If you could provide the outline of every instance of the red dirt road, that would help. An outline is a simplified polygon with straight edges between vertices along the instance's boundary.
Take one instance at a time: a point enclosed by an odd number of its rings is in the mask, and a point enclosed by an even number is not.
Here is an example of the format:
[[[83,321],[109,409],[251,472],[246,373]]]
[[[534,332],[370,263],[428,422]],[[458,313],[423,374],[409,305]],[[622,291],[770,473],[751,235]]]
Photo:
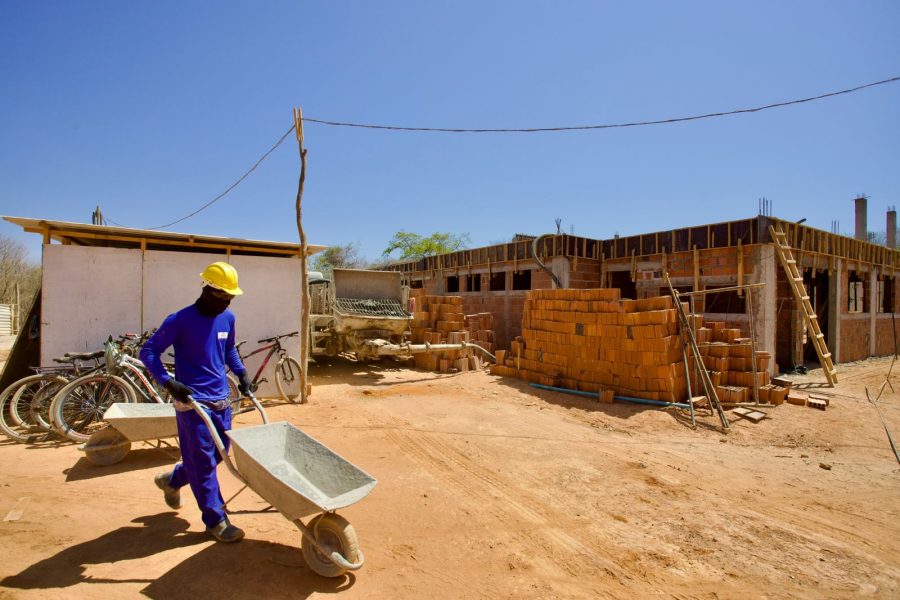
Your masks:
[[[742,598],[898,597],[900,581],[900,472],[874,408],[865,400],[864,385],[877,392],[891,361],[876,360],[840,367],[841,386],[815,390],[833,397],[827,412],[787,405],[769,410],[769,418],[756,425],[730,414],[733,432],[723,436],[708,415],[694,432],[680,413],[594,403],[578,397],[534,390],[523,383],[479,373],[439,375],[380,364],[367,366],[346,362],[311,369],[315,387],[309,406],[275,405],[268,408],[271,420],[289,420],[380,480],[368,498],[342,512],[356,528],[367,562],[359,573],[332,581],[318,577],[306,567],[299,549],[300,533],[278,514],[235,514],[232,520],[246,530],[247,538],[237,545],[216,544],[206,537],[193,499],[185,489],[185,508],[176,513],[166,507],[151,477],[172,465],[174,457],[144,446],[113,467],[93,467],[72,444],[0,445],[0,576],[0,598],[195,598],[215,594],[237,599],[318,597],[338,593],[347,598],[581,598],[609,597]],[[900,442],[900,394],[885,390],[880,406]],[[247,491],[230,505],[237,511],[260,509],[266,504]],[[240,487],[223,467],[220,472],[226,499]],[[241,415],[238,426],[259,422],[256,414]],[[891,381],[900,393],[900,376]]]

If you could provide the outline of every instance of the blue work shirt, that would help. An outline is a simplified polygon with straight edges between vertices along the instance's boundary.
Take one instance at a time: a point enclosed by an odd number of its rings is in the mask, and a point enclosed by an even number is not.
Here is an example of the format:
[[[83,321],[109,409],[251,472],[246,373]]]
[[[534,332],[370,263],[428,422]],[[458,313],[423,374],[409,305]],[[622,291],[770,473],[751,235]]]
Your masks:
[[[164,368],[161,357],[168,347],[173,346],[175,354],[175,379],[189,387],[195,400],[219,401],[228,397],[229,391],[226,376],[226,364],[238,377],[246,371],[235,347],[235,316],[229,309],[213,317],[203,315],[194,304],[167,317],[159,328],[143,347],[139,357],[157,381],[164,385],[171,377]]]

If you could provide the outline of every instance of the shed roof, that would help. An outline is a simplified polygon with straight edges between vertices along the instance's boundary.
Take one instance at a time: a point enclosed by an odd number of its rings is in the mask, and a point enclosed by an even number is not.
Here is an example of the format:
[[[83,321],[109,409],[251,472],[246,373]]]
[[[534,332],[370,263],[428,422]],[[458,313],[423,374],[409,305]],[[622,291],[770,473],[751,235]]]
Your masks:
[[[43,235],[45,245],[54,240],[66,245],[95,246],[195,252],[224,251],[229,254],[271,256],[300,256],[300,244],[202,235],[108,226],[8,216],[3,216],[4,220],[22,227],[24,231]],[[307,256],[323,251],[327,246],[308,244]]]

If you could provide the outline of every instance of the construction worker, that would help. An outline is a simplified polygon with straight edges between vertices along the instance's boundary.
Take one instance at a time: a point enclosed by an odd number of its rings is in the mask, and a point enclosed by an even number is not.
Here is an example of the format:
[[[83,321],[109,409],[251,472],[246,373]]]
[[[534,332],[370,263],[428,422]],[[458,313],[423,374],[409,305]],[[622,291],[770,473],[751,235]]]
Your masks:
[[[237,542],[243,538],[245,532],[230,523],[225,512],[216,472],[217,465],[222,460],[206,425],[187,402],[189,394],[208,414],[227,450],[230,438],[224,433],[230,429],[232,418],[226,374],[226,365],[239,377],[241,394],[250,394],[251,382],[235,347],[235,315],[227,309],[233,298],[244,293],[238,285],[238,274],[234,267],[224,262],[214,262],[199,275],[204,283],[200,297],[193,304],[168,316],[140,352],[140,357],[155,379],[161,383],[174,399],[179,441],[183,461],[172,470],[155,476],[155,484],[163,491],[165,501],[171,509],[181,508],[180,488],[189,484],[198,504],[208,533],[220,542]],[[175,349],[175,378],[166,372],[160,357],[171,345]]]

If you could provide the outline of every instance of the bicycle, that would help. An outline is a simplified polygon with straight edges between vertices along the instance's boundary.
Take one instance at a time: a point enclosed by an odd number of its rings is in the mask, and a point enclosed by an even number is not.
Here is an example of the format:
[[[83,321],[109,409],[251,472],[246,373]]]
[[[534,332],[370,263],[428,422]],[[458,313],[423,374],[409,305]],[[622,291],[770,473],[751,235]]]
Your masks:
[[[272,356],[278,353],[278,357],[275,367],[275,383],[280,396],[286,401],[294,403],[301,397],[301,370],[299,362],[287,354],[287,350],[282,345],[281,340],[299,335],[299,330],[288,334],[284,334],[258,340],[258,344],[266,344],[245,355],[241,354],[241,346],[246,343],[246,340],[240,342],[235,346],[242,361],[264,351],[269,350],[251,381],[251,392],[255,393],[261,383],[268,381],[261,376]]]
[[[93,433],[108,426],[103,421],[104,412],[115,402],[135,403],[140,395],[141,401],[165,403],[164,397],[142,372],[143,364],[133,357],[152,332],[144,332],[141,336],[127,334],[114,341],[111,335],[105,344],[104,354],[105,358],[104,372],[94,372],[72,380],[62,387],[52,399],[49,409],[50,422],[54,430],[61,435],[75,442],[86,442]]]
[[[49,417],[49,405],[53,397],[63,386],[74,378],[103,369],[99,359],[103,356],[103,350],[92,353],[68,353],[52,360],[66,366],[48,367],[32,367],[34,374],[18,380],[6,388],[0,396],[0,428],[6,436],[15,441],[26,443],[39,440],[42,435],[53,432]],[[91,368],[81,364],[92,360],[96,363]]]
[[[54,397],[50,407],[50,415],[53,427],[57,432],[73,441],[80,442],[87,441],[93,433],[108,426],[103,421],[103,413],[115,402],[171,403],[169,395],[150,375],[142,361],[131,355],[137,353],[134,349],[149,338],[150,332],[145,332],[135,344],[118,344],[110,338],[106,343],[105,354],[106,358],[105,373],[96,373],[79,378],[68,383]],[[239,404],[241,398],[234,378],[228,377],[229,399],[233,407]]]

